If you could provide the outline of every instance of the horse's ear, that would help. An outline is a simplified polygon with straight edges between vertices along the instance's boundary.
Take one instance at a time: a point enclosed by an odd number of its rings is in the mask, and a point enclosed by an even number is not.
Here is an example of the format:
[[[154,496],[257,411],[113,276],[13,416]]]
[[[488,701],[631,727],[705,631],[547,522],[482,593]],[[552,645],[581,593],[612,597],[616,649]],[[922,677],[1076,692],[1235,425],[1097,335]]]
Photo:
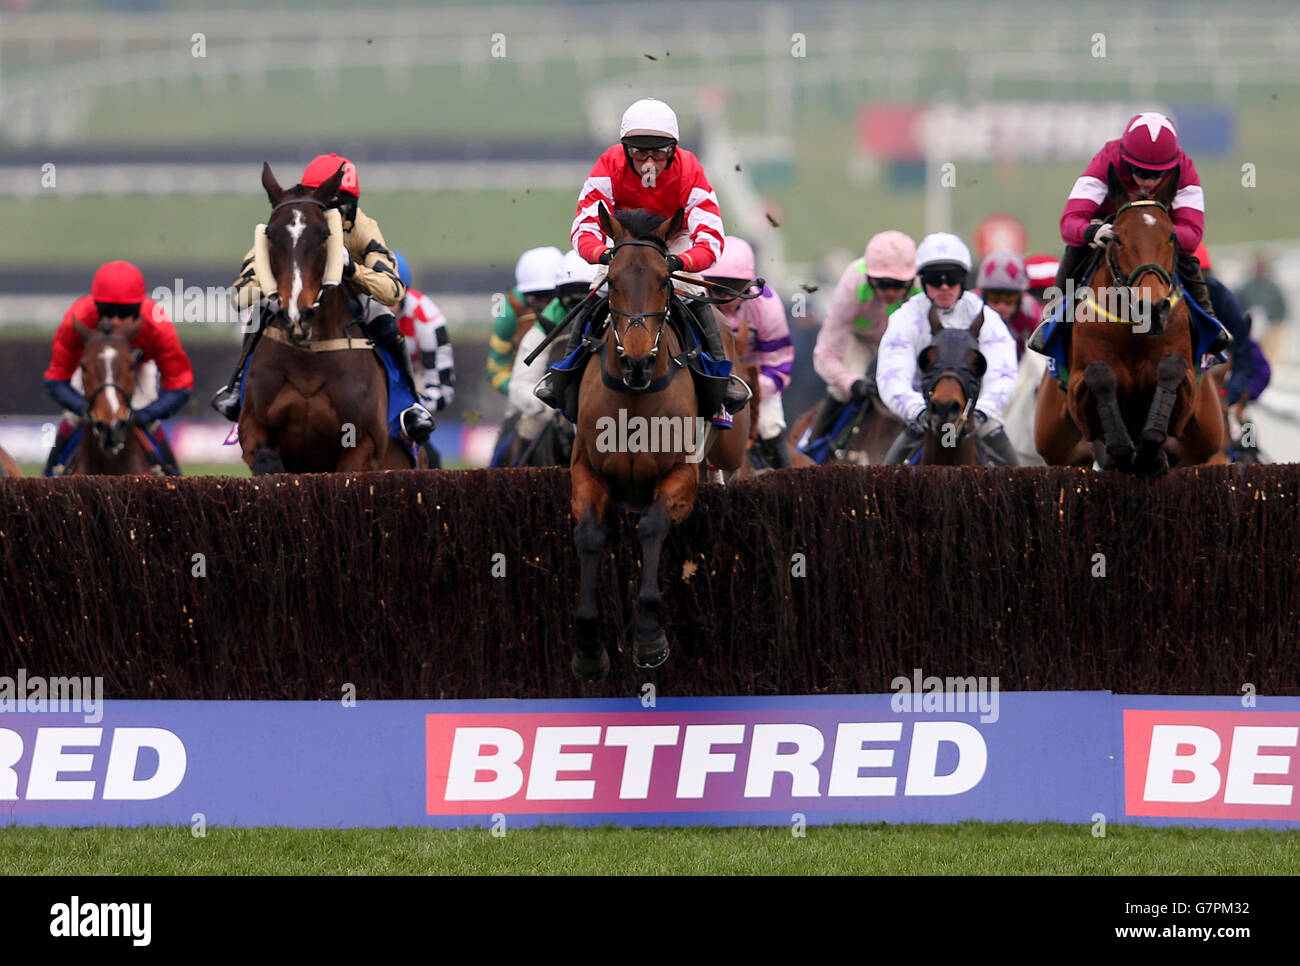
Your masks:
[[[612,238],[616,244],[623,240],[626,236],[626,231],[620,222],[611,216],[603,201],[598,203],[598,220],[607,237]]]
[[[937,352],[937,346],[931,345],[922,350],[918,355],[917,359],[918,367],[923,372],[929,369],[933,362],[934,357]]]
[[[271,205],[274,206],[278,204],[283,197],[285,192],[276,179],[268,162],[264,162],[262,174],[262,184],[267,193]]]
[[[663,223],[655,230],[655,234],[666,243],[670,239],[674,237],[681,231],[685,218],[685,212],[684,208],[679,208],[670,219]]]
[[[969,355],[969,360],[972,368],[978,378],[982,379],[987,369],[987,362],[983,353],[977,350],[972,350]]]
[[[1113,163],[1108,166],[1107,178],[1108,192],[1108,199],[1113,207],[1117,209],[1129,201],[1129,192],[1120,178]]]
[[[1153,199],[1164,205],[1167,209],[1171,208],[1180,185],[1180,174],[1181,166],[1176,166],[1167,172],[1155,194]]]
[[[928,315],[928,319],[932,336],[937,334],[942,330],[942,325],[939,319],[937,306],[932,303]]]
[[[969,331],[972,336],[978,339],[981,330],[985,320],[985,313],[987,306],[982,308],[974,322],[970,327]]]
[[[335,174],[323,182],[313,190],[311,197],[323,203],[328,203],[337,195],[346,170],[344,165],[340,165]]]
[[[73,323],[73,328],[84,344],[85,343],[96,336],[96,331],[87,326],[79,320],[74,318]]]

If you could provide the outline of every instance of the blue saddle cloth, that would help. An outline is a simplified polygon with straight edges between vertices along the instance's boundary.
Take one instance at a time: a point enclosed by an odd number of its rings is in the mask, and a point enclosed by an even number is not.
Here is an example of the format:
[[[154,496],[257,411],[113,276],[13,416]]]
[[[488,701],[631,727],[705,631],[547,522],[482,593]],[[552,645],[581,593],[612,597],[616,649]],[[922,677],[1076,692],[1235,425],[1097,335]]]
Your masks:
[[[55,461],[55,465],[68,466],[75,455],[84,434],[84,427],[77,427],[61,449]],[[133,431],[137,432],[146,442],[150,456],[157,465],[162,466],[167,464],[158,442],[148,433],[133,427]],[[54,475],[51,473],[44,473],[46,477]]]
[[[859,413],[863,404],[851,401],[843,405],[835,420],[826,434],[814,440],[810,438],[811,427],[807,430],[798,447],[800,451],[820,466],[830,456],[834,442]]]
[[[401,377],[397,362],[387,352],[376,346],[375,354],[384,369],[388,388],[388,406],[386,416],[386,421],[391,439],[404,449],[412,459],[414,465],[418,465],[418,457],[417,448],[403,437],[399,415],[417,401]],[[239,388],[239,398],[242,406],[244,398],[244,383],[252,358],[251,353],[241,373]]]
[[[733,363],[727,359],[716,360],[701,348],[690,364],[703,411],[715,412],[720,405],[733,369]],[[563,403],[563,415],[572,423],[576,423],[577,411],[577,388],[586,365],[593,353],[592,349],[584,342],[562,359],[550,365],[548,369],[560,390],[559,395]],[[683,351],[688,351],[703,344],[693,313],[683,310],[674,314],[674,318],[684,316],[691,319],[691,325],[673,325],[674,330],[683,342]],[[582,315],[583,339],[598,339],[608,314],[599,307]],[[673,301],[680,305],[675,296]]]
[[[1210,353],[1211,345],[1227,331],[1218,320],[1207,314],[1187,292],[1180,282],[1175,289],[1187,304],[1193,332],[1194,355],[1201,371],[1229,360],[1222,352]],[[1064,385],[1069,378],[1068,357],[1068,333],[1070,326],[1062,323],[1065,306],[1062,300],[1054,308],[1052,316],[1044,322],[1044,343],[1047,350],[1048,370]]]

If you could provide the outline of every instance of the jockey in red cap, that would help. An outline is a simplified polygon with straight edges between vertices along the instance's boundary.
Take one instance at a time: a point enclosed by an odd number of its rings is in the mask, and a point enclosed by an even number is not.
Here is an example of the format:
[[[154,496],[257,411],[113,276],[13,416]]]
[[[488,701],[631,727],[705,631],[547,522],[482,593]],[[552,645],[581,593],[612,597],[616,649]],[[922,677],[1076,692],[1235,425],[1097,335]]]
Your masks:
[[[1177,133],[1170,118],[1153,111],[1131,117],[1121,137],[1106,143],[1075,182],[1060,220],[1060,233],[1067,247],[1057,272],[1056,285],[1061,290],[1082,264],[1089,247],[1101,249],[1113,235],[1113,227],[1103,219],[1115,212],[1108,199],[1108,171],[1112,167],[1131,195],[1140,190],[1152,195],[1167,177],[1178,179],[1170,213],[1176,233],[1177,271],[1189,293],[1210,316],[1214,315],[1206,284],[1193,254],[1204,232],[1204,195],[1195,166],[1179,145]]]
[[[685,224],[679,236],[669,240],[668,267],[673,272],[701,273],[712,266],[722,252],[725,233],[716,196],[697,156],[678,145],[678,119],[669,105],[657,99],[644,98],[633,103],[622,116],[619,143],[610,147],[598,158],[579,193],[576,214],[571,227],[571,241],[575,250],[588,262],[608,265],[613,253],[598,219],[601,203],[612,213],[640,208],[670,218],[680,209],[685,209]],[[716,360],[726,359],[715,315],[707,304],[686,300],[698,322],[705,351]],[[736,379],[731,380],[722,406],[732,414],[746,404],[751,393]],[[550,381],[539,384],[537,395],[554,408],[560,404],[549,391]],[[583,334],[576,325],[570,335],[570,351],[578,348]],[[602,283],[605,272],[600,269],[595,284]]]
[[[344,175],[338,192],[328,205],[340,211],[344,229],[345,261],[342,278],[354,295],[362,296],[366,315],[364,326],[368,336],[394,359],[407,387],[416,399],[420,399],[406,346],[392,309],[401,307],[406,289],[398,274],[395,258],[386,244],[377,222],[359,209],[360,186],[356,168],[348,159],[332,153],[317,156],[306,167],[299,183],[306,188],[317,188],[343,167]],[[259,323],[249,327],[239,361],[227,385],[217,392],[212,401],[213,407],[228,419],[237,421],[240,407],[239,386],[245,362],[265,327]],[[257,286],[254,253],[251,249],[246,256],[234,287],[238,306],[249,307],[261,305],[264,295]],[[423,444],[432,432],[434,421],[427,409],[417,402],[402,413],[401,423],[408,437],[417,445]]]
[[[80,376],[78,369],[85,346],[76,324],[104,333],[126,337],[141,353],[141,362],[156,364],[162,392],[156,394],[143,378],[132,401],[136,420],[158,444],[164,458],[163,471],[171,476],[181,474],[160,421],[173,415],[189,398],[193,388],[193,371],[173,325],[162,307],[146,296],[145,280],[139,268],[125,261],[113,261],[100,266],[92,281],[91,293],[77,299],[63,316],[54,338],[51,361],[44,378],[48,393],[71,414],[62,420],[43,475],[55,475],[62,469],[55,462],[85,413],[85,398],[72,382]]]

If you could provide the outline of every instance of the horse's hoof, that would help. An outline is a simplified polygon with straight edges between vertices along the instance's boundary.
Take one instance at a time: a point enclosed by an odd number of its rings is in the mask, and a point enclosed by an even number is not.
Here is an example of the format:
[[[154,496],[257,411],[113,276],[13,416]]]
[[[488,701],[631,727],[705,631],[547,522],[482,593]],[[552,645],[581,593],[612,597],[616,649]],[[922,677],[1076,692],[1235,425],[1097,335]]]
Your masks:
[[[1153,477],[1161,476],[1169,472],[1170,467],[1167,454],[1164,450],[1160,449],[1155,451],[1154,455],[1148,456],[1144,454],[1139,456],[1134,465],[1134,471],[1138,476]]]
[[[576,650],[571,660],[571,668],[573,672],[583,683],[592,684],[601,682],[607,677],[611,664],[607,651],[602,647],[596,655],[585,655]]]
[[[635,644],[634,662],[637,667],[648,669],[660,667],[667,661],[670,651],[665,633],[661,630],[656,637],[648,641],[637,640]]]

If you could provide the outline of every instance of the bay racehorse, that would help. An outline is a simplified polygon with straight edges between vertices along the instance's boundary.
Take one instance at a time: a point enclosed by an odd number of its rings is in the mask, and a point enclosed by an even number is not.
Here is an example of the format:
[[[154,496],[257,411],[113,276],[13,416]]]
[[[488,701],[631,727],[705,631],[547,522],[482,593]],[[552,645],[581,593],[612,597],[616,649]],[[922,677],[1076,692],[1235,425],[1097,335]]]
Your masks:
[[[1186,292],[1175,284],[1175,234],[1169,210],[1179,181],[1175,168],[1151,197],[1141,192],[1131,200],[1112,167],[1108,174],[1110,202],[1115,206],[1114,232],[1090,286],[1075,304],[1068,356],[1069,382],[1064,390],[1050,371],[1039,387],[1034,443],[1048,465],[1099,465],[1141,475],[1159,475],[1171,466],[1223,461],[1224,425],[1214,377],[1207,373],[1200,379]]]
[[[939,321],[936,308],[932,306],[929,314],[932,342],[918,355],[918,368],[922,375],[922,390],[927,407],[924,419],[926,432],[918,465],[979,465],[981,461],[975,431],[974,409],[987,363],[979,348],[978,337],[985,317],[981,312],[969,329],[944,328]]]
[[[385,373],[361,327],[341,280],[345,250],[340,213],[326,207],[341,184],[344,168],[313,190],[302,186],[283,189],[266,163],[261,178],[272,208],[268,222],[254,231],[255,265],[260,291],[277,296],[278,307],[265,313],[267,328],[253,351],[245,380],[238,435],[244,459],[254,473],[354,471],[412,468],[411,457],[389,438],[387,419],[388,391]]]
[[[135,422],[131,407],[140,355],[130,342],[132,333],[105,335],[76,322],[76,330],[84,342],[80,365],[85,403],[82,419],[82,434],[75,453],[67,466],[67,473],[87,475],[129,475],[154,473],[157,462],[152,446],[146,440],[145,430]]]
[[[749,409],[741,408],[729,430],[713,431],[707,414],[701,415],[686,352],[669,320],[672,279],[667,263],[668,241],[680,232],[685,213],[679,209],[671,219],[637,210],[613,216],[601,205],[598,221],[614,243],[607,279],[610,316],[597,355],[586,366],[579,389],[576,436],[571,465],[571,507],[581,568],[576,647],[570,665],[585,682],[605,677],[611,662],[598,632],[596,577],[606,540],[607,514],[613,504],[641,514],[638,530],[643,559],[633,646],[637,666],[656,667],[668,659],[669,647],[663,627],[658,574],[660,552],[670,525],[684,520],[692,510],[700,480],[700,458],[725,471],[736,471],[743,460],[749,435]],[[729,360],[737,362],[733,337],[727,325],[718,327]],[[610,430],[620,423],[633,428],[624,440]]]
[[[848,435],[842,447],[830,450],[821,465],[832,465],[843,463],[858,465],[880,465],[903,427],[903,423],[894,416],[874,392],[854,419],[841,430],[841,435]],[[821,410],[823,403],[818,403],[799,416],[792,425],[788,435],[794,467],[816,465],[814,460],[798,449],[798,444]]]
[[[22,472],[20,466],[4,448],[0,446],[0,478],[7,477],[22,477]]]

